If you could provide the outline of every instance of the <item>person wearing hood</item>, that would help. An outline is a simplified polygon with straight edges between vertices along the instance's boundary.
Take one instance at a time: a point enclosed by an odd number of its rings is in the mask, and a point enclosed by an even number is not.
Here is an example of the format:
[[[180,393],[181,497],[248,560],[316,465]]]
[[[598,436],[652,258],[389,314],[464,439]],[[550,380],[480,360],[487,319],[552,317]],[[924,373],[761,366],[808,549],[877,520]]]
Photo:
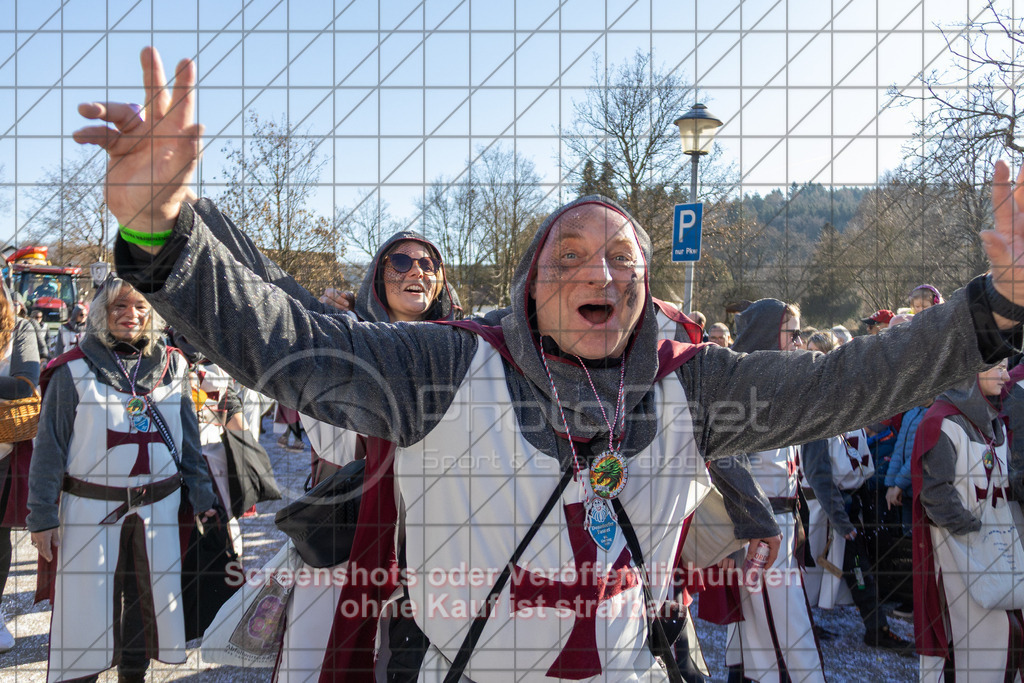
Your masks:
[[[86,330],[87,308],[84,303],[78,303],[73,308],[67,321],[58,328],[54,341],[54,357],[58,356],[65,352],[77,347]]]
[[[81,114],[113,123],[78,130],[74,139],[108,150],[107,200],[123,226],[115,247],[117,271],[144,290],[156,308],[232,376],[317,419],[368,435],[367,476],[353,550],[374,552],[384,574],[370,573],[370,585],[346,585],[366,600],[352,603],[356,613],[336,614],[320,679],[368,674],[399,659],[404,680],[598,679],[611,681],[680,680],[662,628],[649,609],[666,599],[672,578],[656,569],[672,567],[684,520],[710,488],[706,463],[826,437],[886,417],[1020,349],[1024,268],[1013,265],[1024,240],[1024,212],[1013,208],[1006,164],[996,166],[996,231],[984,235],[994,270],[882,338],[846,345],[832,354],[742,352],[659,339],[648,277],[652,242],[636,221],[613,201],[592,195],[558,208],[539,227],[514,273],[510,308],[479,323],[374,324],[316,312],[276,282],[265,257],[238,249],[228,222],[213,203],[190,194],[202,128],[193,122],[196,67],[183,59],[170,94],[156,50],[145,48],[142,57],[149,102],[145,109],[123,103],[83,104]],[[758,500],[734,495],[724,480],[723,495],[749,510],[750,524],[736,526],[736,537],[769,544],[769,564],[779,549],[778,526]],[[392,622],[358,610],[363,603],[375,607],[395,594],[405,595],[420,638],[386,639]],[[903,369],[882,393],[865,369],[884,365]],[[373,643],[382,636],[379,660]]]
[[[739,596],[742,619],[728,618],[726,661],[730,671],[730,680],[770,681],[789,675],[793,680],[824,681],[823,666],[813,630],[813,621],[805,594],[797,553],[803,535],[798,513],[799,467],[798,452],[795,444],[734,456],[716,464],[715,472],[736,468],[749,470],[767,496],[783,539],[780,553],[766,568],[766,577],[776,576],[782,580],[765,581],[760,590],[752,591],[730,587],[715,587],[716,591],[728,591]],[[798,307],[775,299],[760,299],[736,316],[737,337],[731,350],[747,354],[763,351],[798,351],[804,348]],[[728,561],[731,565],[743,560],[741,556]]]
[[[358,320],[366,322],[409,323],[427,320],[453,320],[462,317],[458,297],[446,279],[442,256],[437,246],[418,233],[401,230],[384,242],[375,253],[360,287],[353,314]],[[332,580],[320,583],[310,582],[296,585],[288,605],[281,652],[275,666],[275,680],[282,682],[316,680],[320,674],[334,619],[342,593],[340,584]],[[310,484],[315,485],[349,462],[365,455],[366,437],[300,413],[303,426],[310,438],[314,458]],[[303,563],[303,567],[312,574],[318,570]]]
[[[144,681],[150,658],[178,664],[186,661],[181,575],[182,550],[179,533],[179,488],[186,485],[190,502],[204,523],[215,518],[217,500],[200,451],[198,427],[185,360],[177,353],[169,354],[160,332],[164,324],[136,288],[111,275],[94,300],[85,335],[78,347],[58,358],[48,367],[39,430],[29,472],[28,527],[41,559],[51,564],[54,576],[47,680],[95,681],[99,673],[117,665],[119,681]]]
[[[1021,611],[984,607],[975,600],[973,580],[959,568],[968,566],[973,544],[983,541],[982,527],[988,534],[1015,529],[1008,466],[1008,439],[1000,413],[1000,397],[1009,380],[1005,360],[939,396],[917,429],[913,457],[913,476],[922,483],[914,492],[914,597],[915,636],[920,657],[920,680],[926,682],[960,681],[981,682],[1021,681],[1024,671]],[[1009,593],[1013,579],[1007,576],[1005,591]]]

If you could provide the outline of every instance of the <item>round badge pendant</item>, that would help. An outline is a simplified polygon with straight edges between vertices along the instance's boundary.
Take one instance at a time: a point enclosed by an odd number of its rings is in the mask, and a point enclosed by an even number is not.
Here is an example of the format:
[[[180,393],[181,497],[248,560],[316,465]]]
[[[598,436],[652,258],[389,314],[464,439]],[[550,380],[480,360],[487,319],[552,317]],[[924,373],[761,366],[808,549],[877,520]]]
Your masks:
[[[982,457],[983,465],[986,471],[991,471],[994,467],[994,452],[991,448],[987,448]]]
[[[133,416],[137,415],[141,415],[146,412],[146,404],[143,398],[136,396],[134,396],[127,400],[125,404],[126,410],[128,414]]]
[[[623,490],[627,482],[628,474],[625,458],[616,451],[607,451],[596,459],[590,470],[589,476],[592,489],[597,496],[604,499],[612,499],[617,497]]]

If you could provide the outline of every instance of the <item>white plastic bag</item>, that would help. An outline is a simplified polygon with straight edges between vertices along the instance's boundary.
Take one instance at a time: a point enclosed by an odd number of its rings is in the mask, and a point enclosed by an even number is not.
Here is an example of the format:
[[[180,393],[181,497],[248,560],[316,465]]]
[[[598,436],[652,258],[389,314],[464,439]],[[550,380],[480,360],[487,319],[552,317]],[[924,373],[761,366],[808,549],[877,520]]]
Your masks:
[[[204,662],[244,667],[274,667],[281,646],[286,615],[294,584],[295,572],[303,563],[289,540],[279,551],[258,573],[258,580],[244,583],[239,589],[222,607],[204,634],[201,649],[201,657]]]
[[[997,506],[993,490],[993,477],[989,477],[985,498],[978,501],[973,512],[981,522],[981,530],[959,536],[943,531],[946,538],[946,543],[950,545],[959,571],[973,600],[986,609],[1016,610],[1024,608],[1024,550],[1009,502],[1005,500]],[[1002,466],[1001,459],[996,459],[996,466]]]

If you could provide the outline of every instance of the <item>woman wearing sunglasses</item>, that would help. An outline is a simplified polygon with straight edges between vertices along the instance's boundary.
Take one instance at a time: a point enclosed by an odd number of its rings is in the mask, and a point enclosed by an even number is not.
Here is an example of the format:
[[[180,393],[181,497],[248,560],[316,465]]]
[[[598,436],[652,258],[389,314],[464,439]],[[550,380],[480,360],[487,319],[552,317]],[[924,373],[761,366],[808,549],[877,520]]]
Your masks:
[[[354,313],[362,322],[409,322],[458,319],[462,313],[457,296],[446,281],[441,254],[436,246],[417,233],[405,231],[395,234],[379,248],[368,269],[357,295]],[[331,580],[315,585],[301,585],[297,582],[289,605],[281,656],[278,661],[276,680],[280,682],[318,680],[341,593],[341,582]],[[317,421],[305,415],[300,415],[316,456],[313,465],[313,484],[319,482],[337,468],[363,455],[364,440],[356,433]]]
[[[457,299],[445,279],[442,260],[437,247],[416,233],[404,231],[395,234],[380,247],[358,292],[355,311],[360,320],[375,322],[407,322],[454,319],[456,312],[461,313]]]

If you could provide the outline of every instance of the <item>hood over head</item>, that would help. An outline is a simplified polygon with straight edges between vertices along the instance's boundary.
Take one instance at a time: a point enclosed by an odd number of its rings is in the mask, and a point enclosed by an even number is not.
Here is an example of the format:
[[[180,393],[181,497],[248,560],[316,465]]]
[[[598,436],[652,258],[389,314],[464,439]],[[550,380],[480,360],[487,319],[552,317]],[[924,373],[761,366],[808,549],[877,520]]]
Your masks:
[[[79,312],[88,313],[88,309],[80,305],[76,305],[72,309],[67,321],[63,322],[63,326],[72,332],[78,333],[86,331],[88,319],[77,321],[76,317]]]
[[[388,310],[386,306],[386,292],[384,286],[384,257],[393,246],[400,242],[411,241],[423,244],[435,257],[440,258],[443,264],[444,259],[436,245],[419,233],[411,231],[400,231],[389,238],[379,247],[368,268],[357,294],[355,312],[360,320],[368,322],[389,322]],[[425,321],[453,320],[461,317],[461,306],[457,295],[443,276],[439,294],[421,318]]]
[[[736,316],[736,326],[737,334],[731,350],[746,353],[765,350],[780,351],[779,335],[786,312],[787,305],[783,302],[776,299],[769,298],[756,301]]]
[[[557,389],[557,395],[573,439],[596,439],[592,447],[595,454],[608,448],[608,424],[599,407],[584,368],[576,357],[562,353],[550,338],[539,339],[536,327],[534,302],[529,290],[536,271],[537,258],[553,226],[568,211],[586,204],[594,204],[608,208],[626,218],[632,227],[642,251],[645,266],[650,262],[652,250],[650,238],[628,212],[612,200],[597,194],[578,199],[559,208],[549,215],[540,226],[516,268],[511,285],[511,307],[500,322],[506,345],[525,381],[511,387],[521,425],[541,425],[536,432],[527,436],[533,444],[550,453],[559,448],[551,448],[552,430],[561,434],[565,431],[552,388],[552,379]],[[626,362],[623,395],[624,415],[635,418],[653,412],[653,402],[649,397],[658,368],[657,346],[658,332],[654,306],[649,290],[648,271],[645,267],[644,280],[648,285],[642,311],[623,357],[586,362],[586,369],[600,397],[608,420],[613,420],[619,390],[622,362]],[[627,456],[646,446],[654,436],[654,420],[634,419],[628,426],[620,446]],[[552,376],[550,380],[541,359],[542,347]],[[569,452],[566,447],[558,451],[563,458]],[[538,414],[522,415],[524,411]]]
[[[998,415],[1000,411],[1000,399],[996,397],[987,397],[982,392],[976,376],[972,376],[958,385],[941,394],[938,399],[952,404],[976,427],[988,438],[993,438],[994,434],[992,422]]]

